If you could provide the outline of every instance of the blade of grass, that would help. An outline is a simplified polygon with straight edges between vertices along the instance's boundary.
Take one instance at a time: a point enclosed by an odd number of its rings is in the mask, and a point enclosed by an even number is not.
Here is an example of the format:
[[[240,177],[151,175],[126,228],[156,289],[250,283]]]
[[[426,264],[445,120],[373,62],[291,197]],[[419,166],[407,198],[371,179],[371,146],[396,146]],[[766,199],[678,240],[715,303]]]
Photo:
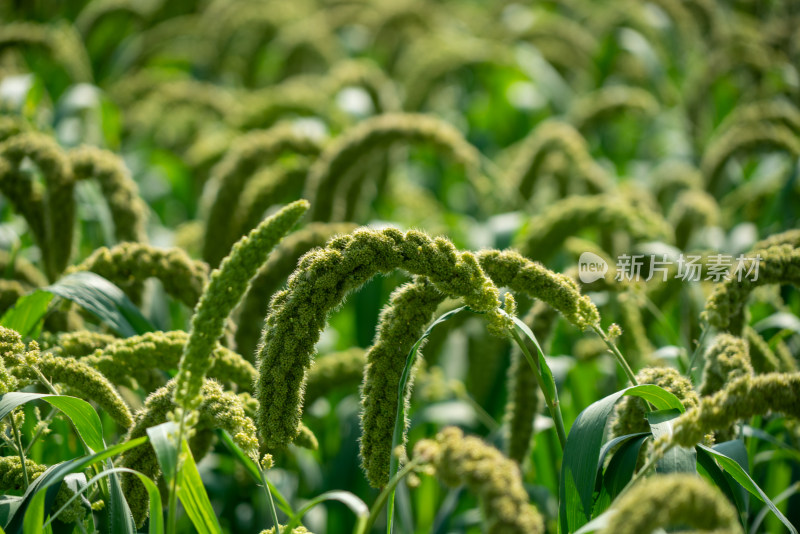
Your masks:
[[[394,453],[401,441],[405,431],[405,393],[418,349],[422,343],[430,334],[434,327],[446,321],[462,311],[467,310],[468,306],[462,306],[443,314],[432,323],[412,347],[408,353],[398,388],[398,394],[397,413],[393,430],[392,447],[393,452],[390,459],[389,475],[391,480],[395,477],[398,467],[398,461]],[[394,486],[388,496],[387,513],[387,533],[391,534],[392,528],[394,508]]]
[[[749,475],[739,464],[736,460],[719,451],[703,445],[697,445],[698,450],[701,450],[713,456],[722,468],[733,477],[733,479],[753,495],[763,501],[769,508],[787,528],[793,534],[797,534],[797,530],[762,490],[752,479]]]
[[[103,471],[91,479],[57,510],[47,521],[44,526],[48,525],[64,511],[68,508],[71,503],[85,493],[95,483],[99,482],[102,478],[112,476],[121,473],[128,473],[137,476],[144,486],[148,494],[150,510],[149,529],[149,534],[163,534],[164,530],[164,524],[161,506],[161,496],[157,486],[150,478],[132,469],[121,467],[109,469]]]
[[[94,464],[115,456],[147,442],[149,438],[143,437],[110,447],[99,452],[79,458],[56,464],[50,467],[46,471],[30,484],[16,510],[5,527],[7,534],[22,534],[24,516],[32,501],[41,490],[46,490],[45,510],[49,509],[53,502],[61,482],[68,474],[81,471]]]

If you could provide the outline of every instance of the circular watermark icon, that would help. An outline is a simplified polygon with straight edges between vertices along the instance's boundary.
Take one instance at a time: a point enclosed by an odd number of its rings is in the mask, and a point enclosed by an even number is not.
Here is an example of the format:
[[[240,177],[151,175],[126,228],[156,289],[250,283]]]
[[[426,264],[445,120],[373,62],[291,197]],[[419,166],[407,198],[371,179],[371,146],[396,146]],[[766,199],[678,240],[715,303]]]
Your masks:
[[[608,271],[608,264],[603,258],[596,254],[587,251],[582,253],[579,258],[578,269],[579,267],[579,277],[582,282],[587,284],[592,283],[604,277]]]

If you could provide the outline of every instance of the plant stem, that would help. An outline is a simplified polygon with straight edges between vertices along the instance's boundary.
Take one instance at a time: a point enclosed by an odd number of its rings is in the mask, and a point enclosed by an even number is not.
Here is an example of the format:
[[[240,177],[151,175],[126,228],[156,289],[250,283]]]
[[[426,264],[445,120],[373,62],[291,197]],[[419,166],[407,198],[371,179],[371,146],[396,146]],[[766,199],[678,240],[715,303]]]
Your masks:
[[[614,343],[608,337],[604,331],[597,325],[593,325],[592,328],[601,338],[615,357],[628,378],[634,386],[639,384],[636,378],[635,374],[625,358]]]
[[[259,469],[261,477],[265,492],[266,492],[269,511],[273,521],[276,534],[278,534],[280,530],[280,526],[275,505],[273,499],[269,484],[266,477],[266,473],[264,469]]]
[[[410,461],[400,470],[396,474],[382,490],[372,507],[368,518],[362,529],[358,530],[356,534],[366,534],[372,529],[383,507],[394,492],[396,487],[403,478],[419,465],[417,458]]]
[[[42,434],[45,430],[47,428],[46,425],[40,425],[36,432],[28,444],[25,449],[25,454],[28,454],[30,450],[36,441]],[[49,421],[53,419],[57,412],[58,409],[52,408],[46,417],[41,421]]]
[[[552,399],[541,375],[541,370],[538,364],[538,358],[533,357],[522,339],[517,332],[515,328],[511,328],[510,333],[534,371],[539,388],[543,392],[547,406],[553,419],[561,447],[563,452],[567,439],[567,437],[562,416],[560,409],[560,404],[556,394]]]
[[[59,391],[53,385],[35,365],[34,364],[31,368],[37,376],[37,378],[45,387],[51,394],[56,395],[60,395]]]
[[[29,481],[24,450],[22,446],[21,437],[14,419],[14,415],[12,412],[9,416],[11,426],[20,459],[24,483],[24,489],[27,489],[29,485]]]

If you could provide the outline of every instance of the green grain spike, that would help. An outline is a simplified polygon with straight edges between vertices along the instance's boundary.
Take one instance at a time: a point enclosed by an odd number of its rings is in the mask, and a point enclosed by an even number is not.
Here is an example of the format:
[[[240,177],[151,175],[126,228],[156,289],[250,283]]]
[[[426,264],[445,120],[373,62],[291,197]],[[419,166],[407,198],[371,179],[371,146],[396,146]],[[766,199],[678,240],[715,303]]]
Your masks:
[[[110,248],[102,247],[96,250],[80,264],[71,268],[69,272],[84,271],[91,271],[113,282],[138,301],[141,285],[147,278],[157,278],[164,287],[165,292],[192,309],[197,303],[208,279],[208,267],[204,262],[191,259],[185,252],[178,248],[164,249],[141,243],[123,243]]]
[[[201,386],[201,402],[197,407],[199,419],[193,430],[199,432],[206,430],[221,429],[227,431],[246,454],[256,459],[258,448],[255,428],[251,419],[246,416],[241,400],[234,393],[224,392],[219,384],[207,379]],[[167,415],[177,407],[173,401],[175,382],[174,380],[150,395],[145,402],[144,408],[136,413],[133,425],[127,433],[125,440],[129,441],[146,435],[147,429],[167,421]],[[136,470],[157,481],[160,476],[160,471],[153,447],[148,444],[130,450],[124,453],[121,462],[123,466]],[[122,478],[123,490],[137,524],[141,528],[149,509],[148,495],[136,476],[124,474]],[[193,449],[196,460],[200,460],[199,453],[205,453],[207,449],[198,452],[199,447]]]
[[[507,373],[508,397],[504,417],[506,424],[506,454],[521,466],[530,453],[532,436],[534,431],[534,420],[539,407],[539,388],[534,371],[517,346],[512,349],[511,362]],[[522,320],[530,327],[540,344],[544,347],[553,330],[558,317],[557,310],[538,300]],[[535,353],[535,348],[529,346],[529,350]]]
[[[228,221],[232,213],[238,209],[241,196],[248,182],[259,168],[271,163],[284,152],[309,155],[317,155],[321,148],[316,139],[304,134],[291,124],[282,124],[268,130],[249,132],[235,141],[223,159],[212,171],[211,181],[207,187],[215,190],[207,221],[203,257],[212,266],[217,266],[231,246],[240,236],[229,233],[230,227]]]
[[[714,327],[740,336],[746,324],[746,305],[750,294],[756,287],[773,284],[790,284],[800,287],[800,249],[787,245],[782,245],[754,251],[743,255],[747,258],[761,257],[759,264],[757,280],[753,280],[755,273],[748,275],[746,271],[751,262],[746,262],[745,269],[741,274],[741,282],[733,267],[729,273],[730,279],[721,281],[715,287],[705,306],[701,317]]]
[[[766,415],[772,412],[781,413],[796,419],[800,417],[800,373],[771,373],[753,376],[741,376],[727,384],[725,388],[711,396],[701,399],[699,404],[674,420],[674,431],[671,440],[682,447],[692,447],[701,441],[707,433],[728,428],[739,420],[746,420],[757,415]]]
[[[507,181],[515,185],[523,199],[529,199],[537,188],[537,183],[541,174],[541,169],[548,155],[555,152],[564,154],[572,164],[575,170],[575,174],[586,186],[588,192],[595,193],[610,190],[612,182],[607,172],[593,160],[589,153],[587,144],[583,136],[567,123],[552,120],[541,123],[523,140],[509,169]]]
[[[753,376],[753,368],[750,360],[748,344],[744,339],[726,334],[720,334],[714,340],[705,354],[705,364],[703,372],[703,381],[699,390],[701,395],[708,396],[722,389],[726,383],[741,376]]]
[[[16,208],[25,218],[42,252],[45,272],[49,280],[55,280],[70,260],[75,213],[74,179],[68,159],[53,139],[43,134],[35,133],[22,133],[0,143],[0,191],[9,198]],[[44,189],[19,167],[26,158],[33,162],[44,177]]]
[[[94,179],[98,181],[108,204],[114,224],[117,241],[130,241],[143,242],[147,241],[146,224],[149,207],[139,195],[137,184],[131,177],[122,159],[111,152],[89,146],[82,146],[69,152],[68,157],[71,164],[75,180]]]
[[[599,323],[600,317],[596,307],[587,296],[581,295],[577,285],[571,278],[551,271],[539,263],[532,261],[513,251],[485,250],[477,254],[478,260],[484,271],[498,287],[507,287],[513,291],[543,301],[561,313],[565,319],[580,329],[589,328]]]
[[[345,180],[357,163],[379,150],[385,150],[393,144],[400,142],[430,145],[448,155],[463,167],[478,195],[491,195],[490,185],[485,182],[480,171],[480,153],[452,126],[438,118],[423,114],[389,113],[365,120],[345,132],[326,148],[310,170],[306,186],[306,196],[312,199],[311,220],[320,221],[341,220],[340,215],[349,211],[342,203],[346,195],[345,189],[351,189],[355,184]]]
[[[309,206],[308,201],[300,200],[288,205],[280,211],[266,220],[248,235],[235,244],[231,252],[211,275],[209,282],[195,309],[188,341],[185,346],[176,379],[175,399],[177,404],[190,410],[201,402],[200,393],[204,377],[213,364],[213,351],[217,341],[223,333],[225,322],[229,314],[238,304],[249,286],[251,280],[265,262],[270,252],[292,228],[307,210]]]
[[[543,518],[530,503],[528,495],[523,485],[518,465],[500,452],[477,437],[464,435],[460,428],[448,427],[441,431],[434,440],[423,440],[417,443],[414,449],[414,457],[432,465],[437,475],[447,486],[455,488],[465,485],[480,498],[487,534],[535,534],[544,532]]]
[[[363,468],[371,485],[377,488],[384,487],[390,478],[389,467],[392,450],[394,425],[397,417],[398,389],[409,351],[423,333],[426,325],[430,322],[438,306],[446,299],[427,278],[419,277],[412,282],[399,287],[392,294],[389,302],[381,312],[375,341],[366,353],[367,364],[364,370],[364,379],[361,391],[362,403],[360,451]],[[413,382],[413,377],[408,381],[403,397],[407,414]],[[405,430],[398,445],[404,448],[407,438]],[[409,423],[407,416],[402,429],[407,429]],[[419,350],[415,356],[419,360]]]
[[[658,240],[673,241],[673,229],[659,214],[627,202],[615,195],[597,195],[595,196],[577,196],[566,198],[551,205],[541,214],[530,219],[527,224],[527,230],[517,239],[517,246],[522,254],[530,258],[546,259],[556,252],[564,238],[586,228],[599,228],[606,236],[616,230],[623,231],[634,241]]]
[[[743,532],[736,509],[725,497],[721,491],[698,476],[685,474],[655,475],[642,481],[622,496],[612,506],[613,513],[605,527],[601,530],[601,534],[637,534],[671,526],[692,527],[694,532],[709,532],[732,534],[739,534]]]
[[[80,397],[94,402],[125,430],[132,425],[132,416],[128,406],[114,387],[101,373],[80,361],[69,358],[63,358],[45,353],[39,356],[35,364],[38,369],[50,382],[63,385]],[[38,376],[29,365],[23,364],[9,369],[17,378],[32,381],[37,380]]]
[[[168,371],[177,368],[189,337],[186,332],[174,331],[172,332],[153,332],[116,341],[84,358],[82,362],[98,370],[114,384],[130,385],[130,379],[135,379],[140,387],[149,392],[153,384],[152,370]],[[238,391],[251,392],[256,375],[254,367],[239,355],[227,348],[216,345],[212,354],[213,363],[208,371],[208,376],[222,383],[235,385]],[[164,374],[160,373],[162,383]]]
[[[392,228],[379,231],[364,229],[334,239],[323,249],[312,250],[302,258],[286,289],[276,294],[271,303],[258,355],[259,375],[255,393],[261,405],[257,420],[263,446],[269,449],[278,448],[294,440],[300,422],[305,371],[311,365],[315,345],[330,313],[343,302],[348,293],[360,287],[375,275],[400,269],[429,278],[438,291],[452,297],[460,297],[474,310],[486,313],[490,330],[499,334],[507,331],[508,321],[498,310],[500,304],[498,290],[485,275],[472,254],[458,251],[450,242],[442,238],[433,239],[418,231],[401,232]]]
[[[275,249],[254,279],[242,303],[240,313],[240,317],[266,317],[269,307],[269,300],[281,287],[296,267],[299,259],[312,248],[322,246],[334,236],[351,232],[357,227],[353,223],[310,223],[285,238]],[[236,346],[241,353],[250,357],[256,349],[261,332],[261,324],[256,321],[240,321],[236,333]]]

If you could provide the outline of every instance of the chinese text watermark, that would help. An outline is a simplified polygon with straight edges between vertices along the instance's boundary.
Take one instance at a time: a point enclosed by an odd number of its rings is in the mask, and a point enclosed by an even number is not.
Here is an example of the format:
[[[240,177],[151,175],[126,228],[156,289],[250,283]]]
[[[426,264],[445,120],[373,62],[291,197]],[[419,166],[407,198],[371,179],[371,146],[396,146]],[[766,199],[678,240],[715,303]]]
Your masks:
[[[665,254],[623,254],[617,258],[614,281],[649,281],[654,279],[666,282],[669,278],[692,282],[707,281],[717,282],[735,279],[740,282],[746,279],[753,282],[758,280],[760,263],[762,259],[761,255],[748,256],[741,254],[735,257],[731,255],[717,254],[706,256],[687,254],[680,254],[676,259]],[[599,255],[589,252],[583,252],[579,259],[579,278],[584,283],[591,283],[605,277],[609,267],[607,262]]]

